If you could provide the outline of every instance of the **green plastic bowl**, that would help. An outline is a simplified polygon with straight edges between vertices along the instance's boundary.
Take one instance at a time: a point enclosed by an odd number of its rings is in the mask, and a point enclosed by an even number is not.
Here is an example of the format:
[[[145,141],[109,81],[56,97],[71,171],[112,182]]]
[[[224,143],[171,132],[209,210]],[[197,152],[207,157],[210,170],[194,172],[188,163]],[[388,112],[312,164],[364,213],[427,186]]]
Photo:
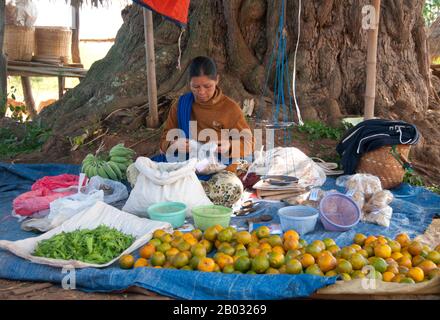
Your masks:
[[[223,206],[215,205],[205,205],[203,206],[197,206],[192,209],[192,213],[194,221],[196,227],[204,231],[208,228],[215,225],[220,225],[225,228],[229,226],[230,221],[232,212],[232,209]]]
[[[168,222],[174,227],[172,228],[177,228],[181,227],[184,223],[187,209],[187,207],[184,203],[176,202],[161,202],[151,206],[146,210],[151,220],[154,220]]]

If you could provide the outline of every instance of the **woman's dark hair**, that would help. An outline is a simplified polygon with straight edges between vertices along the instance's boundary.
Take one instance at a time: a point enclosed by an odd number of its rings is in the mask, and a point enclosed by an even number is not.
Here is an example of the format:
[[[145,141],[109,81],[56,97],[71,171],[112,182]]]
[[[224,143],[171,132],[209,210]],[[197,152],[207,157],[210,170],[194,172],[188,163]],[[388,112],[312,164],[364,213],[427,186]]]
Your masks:
[[[199,56],[195,58],[194,58],[191,63],[189,73],[190,79],[194,77],[202,76],[206,76],[212,80],[217,80],[217,70],[215,62],[210,58],[205,56]]]

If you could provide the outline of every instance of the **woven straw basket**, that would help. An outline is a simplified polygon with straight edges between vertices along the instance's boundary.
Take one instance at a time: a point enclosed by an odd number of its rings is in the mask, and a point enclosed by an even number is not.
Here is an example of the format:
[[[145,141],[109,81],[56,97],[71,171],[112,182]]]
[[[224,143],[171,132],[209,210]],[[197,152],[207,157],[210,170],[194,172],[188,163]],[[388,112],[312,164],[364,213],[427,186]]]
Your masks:
[[[381,180],[382,188],[389,189],[396,187],[402,183],[405,173],[405,169],[399,161],[391,154],[392,146],[384,146],[373,151],[364,154],[359,161],[356,172],[359,173],[368,173],[377,176]],[[408,162],[408,157],[411,146],[409,145],[397,145],[396,150],[400,157],[401,161]]]
[[[35,60],[42,59],[51,60],[59,60],[63,62],[67,63],[71,61],[71,50],[72,32],[69,28],[59,27],[35,27],[35,40],[36,44],[35,55]]]
[[[5,52],[8,56],[8,60],[12,60],[31,61],[34,50],[34,43],[35,30],[33,27],[29,27],[10,25],[6,25],[5,30],[5,39],[4,37]]]

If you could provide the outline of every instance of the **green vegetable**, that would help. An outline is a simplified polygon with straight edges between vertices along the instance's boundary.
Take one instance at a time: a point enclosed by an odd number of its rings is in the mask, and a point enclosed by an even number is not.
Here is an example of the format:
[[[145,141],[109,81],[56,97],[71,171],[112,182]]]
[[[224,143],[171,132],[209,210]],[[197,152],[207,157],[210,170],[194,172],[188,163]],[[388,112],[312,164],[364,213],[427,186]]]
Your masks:
[[[39,242],[34,252],[34,256],[66,260],[77,260],[89,263],[98,264],[104,264],[112,260],[117,257],[133,243],[135,239],[134,236],[126,235],[117,230],[102,225],[97,228],[92,230],[86,229],[67,233],[63,232],[48,239]]]

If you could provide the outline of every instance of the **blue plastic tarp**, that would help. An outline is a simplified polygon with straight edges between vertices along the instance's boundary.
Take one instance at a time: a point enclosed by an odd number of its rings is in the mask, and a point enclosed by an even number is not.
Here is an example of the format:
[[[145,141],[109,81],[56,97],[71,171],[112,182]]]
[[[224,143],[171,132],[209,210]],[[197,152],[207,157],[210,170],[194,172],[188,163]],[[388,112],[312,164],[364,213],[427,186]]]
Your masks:
[[[88,268],[75,270],[76,288],[88,292],[107,292],[124,290],[132,286],[138,286],[157,293],[175,298],[188,299],[285,299],[309,296],[321,288],[335,283],[336,277],[331,278],[308,275],[250,275],[207,273],[192,271],[144,268],[129,270],[122,270],[116,265],[102,269]],[[360,232],[367,234],[382,234],[392,237],[401,232],[406,232],[411,236],[423,233],[431,222],[434,214],[440,213],[440,197],[422,188],[416,188],[405,185],[394,193],[396,198],[392,205],[395,212],[389,229],[371,224],[360,223],[353,230],[343,233],[324,232],[322,225],[318,223],[315,231],[303,237],[308,241],[332,236],[339,246],[349,245],[355,233]],[[46,164],[10,164],[0,163],[0,240],[17,240],[38,235],[21,230],[17,219],[11,216],[12,204],[13,199],[20,194],[29,190],[34,181],[45,176],[65,173],[79,174],[79,167],[74,165]],[[15,280],[52,282],[60,285],[68,273],[63,273],[63,269],[32,263],[5,251],[0,250],[0,278]],[[271,214],[277,222],[276,212],[282,204],[265,204],[263,209],[251,215]],[[335,189],[335,179],[327,179],[324,189]],[[239,225],[244,224],[244,219],[234,217],[232,224]]]

